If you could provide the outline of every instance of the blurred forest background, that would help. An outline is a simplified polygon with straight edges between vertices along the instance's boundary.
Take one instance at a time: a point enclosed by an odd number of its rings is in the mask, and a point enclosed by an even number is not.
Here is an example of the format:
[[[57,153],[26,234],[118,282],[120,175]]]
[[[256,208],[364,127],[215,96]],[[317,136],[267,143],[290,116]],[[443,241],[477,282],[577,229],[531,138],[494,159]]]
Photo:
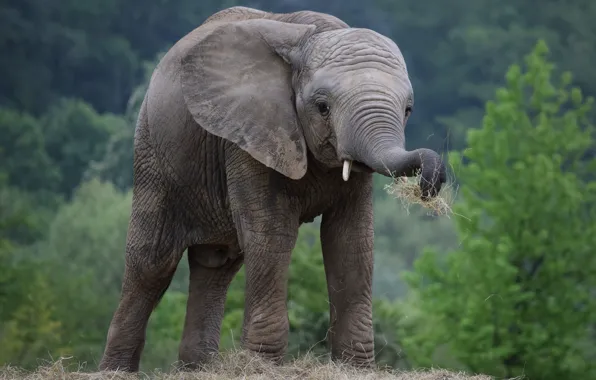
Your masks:
[[[500,0],[368,0],[252,0],[3,0],[0,4],[0,308],[0,363],[30,368],[65,355],[96,370],[109,322],[118,301],[131,199],[133,136],[137,112],[154,64],[171,45],[218,10],[238,4],[280,13],[306,9],[331,13],[353,26],[370,28],[391,37],[403,51],[414,86],[417,105],[406,130],[407,148],[430,147],[450,158],[451,175],[459,189],[453,216],[434,217],[413,205],[409,213],[383,190],[388,178],[375,179],[375,318],[377,362],[404,369],[430,365],[487,373],[498,377],[525,375],[532,379],[596,379],[596,194],[593,123],[596,113],[588,96],[596,94],[596,2],[589,0]],[[316,222],[302,227],[291,267],[289,303],[291,326],[290,356],[325,352],[328,303]],[[151,318],[141,370],[169,369],[176,359],[186,302],[188,267],[183,259],[172,285]],[[238,346],[243,310],[243,276],[241,271],[230,289],[222,332],[222,350]]]

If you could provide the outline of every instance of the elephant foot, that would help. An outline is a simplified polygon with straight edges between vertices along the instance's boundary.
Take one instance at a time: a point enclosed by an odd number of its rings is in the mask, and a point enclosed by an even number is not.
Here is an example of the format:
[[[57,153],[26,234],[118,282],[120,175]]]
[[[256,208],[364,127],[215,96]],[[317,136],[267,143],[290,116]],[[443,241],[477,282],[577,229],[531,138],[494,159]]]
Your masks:
[[[256,357],[271,364],[276,365],[281,365],[284,363],[285,351],[279,352],[269,352],[262,350],[248,350],[248,356]]]
[[[272,363],[278,365],[283,363],[287,348],[289,329],[289,323],[287,318],[273,318],[276,313],[271,310],[269,315],[258,313],[263,319],[260,321],[251,323],[249,328],[244,337],[242,344],[243,350],[247,352],[249,356],[254,356]]]
[[[334,361],[363,369],[370,369],[375,367],[374,348],[372,344],[362,344],[355,343],[348,345],[341,345],[342,349],[332,349],[332,357]]]
[[[212,361],[218,358],[218,349],[202,348],[197,348],[200,344],[187,344],[183,341],[179,350],[179,362],[178,367],[180,370],[197,371],[202,371],[206,369]]]
[[[262,367],[266,368],[270,366],[280,366],[284,364],[285,353],[277,353],[267,352],[261,349],[260,351],[244,347],[237,351],[231,352],[233,364],[246,368],[258,369]]]
[[[244,342],[242,345],[242,353],[240,354],[244,358],[262,360],[269,362],[275,365],[281,365],[284,360],[287,345],[283,344],[284,340],[279,341],[263,343]]]
[[[108,356],[104,355],[101,360],[98,369],[101,372],[110,372],[114,371],[123,372],[130,372],[128,373],[138,372],[139,368],[140,356],[120,355]]]
[[[271,363],[275,365],[279,365],[283,363],[287,347],[289,328],[289,324],[287,319],[274,319],[273,322],[267,323],[267,318],[265,318],[262,323],[253,323],[247,332],[242,343],[242,347],[248,357],[256,357]],[[262,338],[267,337],[267,339]]]

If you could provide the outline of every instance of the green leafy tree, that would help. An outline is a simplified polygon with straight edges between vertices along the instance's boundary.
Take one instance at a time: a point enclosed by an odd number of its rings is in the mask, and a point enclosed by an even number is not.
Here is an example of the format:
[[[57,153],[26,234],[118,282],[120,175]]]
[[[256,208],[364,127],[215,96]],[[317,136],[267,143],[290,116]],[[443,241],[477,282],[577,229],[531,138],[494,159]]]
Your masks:
[[[1,300],[4,310],[0,314],[0,337],[2,341],[0,348],[0,365],[11,364],[31,369],[37,367],[39,359],[51,359],[50,353],[56,356],[63,355],[69,351],[67,346],[62,345],[64,334],[62,323],[57,317],[55,304],[56,296],[48,285],[48,280],[41,269],[41,264],[28,260],[15,263],[13,260],[0,257],[3,270],[8,275],[10,298],[7,302]],[[0,250],[0,256],[4,255]]]
[[[0,239],[3,237],[18,245],[28,245],[42,238],[46,235],[48,226],[51,222],[54,216],[55,211],[61,203],[61,198],[49,192],[37,192],[33,193],[24,191],[16,187],[4,186],[0,185],[0,218],[6,222],[0,229]]]
[[[128,98],[130,89],[139,75],[139,56],[122,30],[132,23],[138,27],[147,23],[148,15],[139,15],[138,10],[144,7],[128,8],[130,1],[107,0],[97,3],[87,3],[83,5],[77,0],[3,0],[0,12],[0,52],[5,59],[0,60],[0,70],[6,74],[0,80],[0,102],[40,116],[54,100],[63,96],[81,98],[92,103],[100,112],[119,111]]]
[[[128,129],[128,122],[121,116],[110,114],[98,114],[92,106],[80,100],[68,99],[61,99],[39,118],[7,108],[0,108],[0,157],[8,177],[8,185],[30,193],[41,194],[55,193],[69,196],[80,183],[91,162],[104,157],[110,137]]]
[[[139,111],[144,100],[153,71],[155,67],[164,53],[160,53],[153,62],[145,62],[144,69],[144,81],[136,87],[132,93],[129,99],[124,117],[126,121],[126,125],[118,130],[110,136],[104,154],[100,157],[92,161],[86,173],[86,177],[95,177],[112,182],[121,190],[126,190],[131,188],[133,183],[133,167],[134,137]]]
[[[48,346],[58,352],[62,331],[60,322],[55,318],[54,295],[48,285],[42,270],[42,264],[29,256],[20,255],[18,243],[12,236],[24,237],[19,231],[35,230],[39,226],[33,221],[37,220],[26,198],[20,197],[17,191],[6,186],[6,175],[0,171],[0,342],[0,365],[12,364],[30,368],[36,365],[38,358],[46,357]]]
[[[43,126],[45,138],[45,149],[48,155],[61,170],[61,180],[57,190],[66,196],[70,196],[75,189],[81,182],[86,171],[92,161],[97,160],[104,156],[108,142],[111,136],[128,128],[128,124],[123,117],[111,114],[98,114],[91,105],[81,100],[69,99],[62,99],[47,111],[40,121]]]
[[[131,194],[118,192],[109,184],[92,181],[85,184],[77,191],[73,200],[60,208],[49,224],[47,235],[37,243],[17,246],[13,244],[0,252],[0,288],[6,289],[2,297],[0,333],[3,343],[0,352],[0,361],[26,367],[35,367],[38,363],[37,359],[57,358],[61,355],[73,355],[77,360],[93,362],[101,354],[108,325],[119,295],[123,263],[126,231],[131,202]],[[17,220],[27,223],[29,217],[25,212],[31,210],[14,208],[12,222],[3,224],[13,231]],[[0,203],[3,198],[0,191]]]
[[[46,152],[45,147],[45,139],[43,129],[38,120],[29,114],[3,107],[0,111],[0,159],[7,186],[15,187],[25,191],[33,191],[44,190],[55,191],[60,179],[60,172]]]
[[[83,184],[75,193],[73,199],[58,210],[49,228],[47,239],[34,246],[34,254],[47,260],[45,271],[52,280],[49,285],[55,294],[60,295],[55,302],[57,313],[62,324],[69,334],[68,339],[72,350],[70,354],[81,360],[89,361],[101,354],[109,321],[118,301],[124,264],[124,249],[131,204],[131,194],[118,191],[112,184],[93,180]],[[60,276],[51,275],[60,272]]]
[[[178,361],[178,351],[183,328],[186,311],[187,299],[187,292],[171,288],[164,294],[158,306],[151,315],[148,325],[146,343],[141,360],[141,368],[148,370],[152,370],[158,368],[164,371],[168,370]]]
[[[553,64],[547,61],[548,47],[541,40],[525,60],[527,66],[512,65],[506,74],[507,86],[497,91],[497,99],[487,103],[482,128],[468,130],[468,147],[462,155],[468,160],[456,169],[463,182],[463,202],[456,206],[457,212],[467,218],[457,218],[457,229],[462,244],[446,256],[429,249],[418,261],[408,281],[418,296],[418,307],[426,316],[426,326],[411,331],[413,335],[404,340],[409,357],[415,358],[418,365],[437,364],[433,357],[439,347],[445,347],[456,360],[472,371],[507,377],[525,375],[532,379],[591,379],[596,377],[592,329],[596,321],[596,256],[593,251],[596,244],[596,183],[588,180],[589,173],[596,168],[595,162],[585,159],[586,151],[594,144],[593,127],[586,116],[590,110],[592,99],[584,99],[579,88],[571,87],[571,74],[565,73],[556,84],[553,80]],[[463,161],[458,153],[451,157],[453,164]]]
[[[61,196],[57,193],[62,179],[61,170],[47,153],[46,146],[47,138],[44,134],[44,128],[38,119],[27,113],[4,107],[0,107],[0,160],[2,172],[2,179],[0,185],[0,211],[2,219],[10,219],[19,218],[18,222],[6,223],[0,234],[18,244],[28,244],[38,239],[42,238],[53,213],[61,203]]]

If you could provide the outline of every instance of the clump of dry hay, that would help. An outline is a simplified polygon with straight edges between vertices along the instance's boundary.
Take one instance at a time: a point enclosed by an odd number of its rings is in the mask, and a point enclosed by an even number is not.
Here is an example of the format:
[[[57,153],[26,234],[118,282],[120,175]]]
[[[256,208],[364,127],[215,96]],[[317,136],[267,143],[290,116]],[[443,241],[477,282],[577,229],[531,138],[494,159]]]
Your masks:
[[[372,380],[380,379],[395,380],[491,380],[488,376],[480,375],[474,376],[437,369],[426,371],[399,372],[386,369],[358,369],[347,365],[335,363],[328,360],[324,361],[309,355],[282,366],[276,366],[254,355],[239,351],[222,354],[202,371],[186,371],[174,368],[170,373],[156,372],[149,374],[144,373],[130,374],[119,372],[82,372],[80,365],[73,368],[65,363],[65,359],[61,359],[47,366],[41,367],[33,372],[27,372],[10,367],[0,368],[0,380],[40,380],[44,379],[79,380],[98,380],[111,379],[116,380],[143,379],[182,380],[213,380],[246,379],[262,380],[277,379],[321,380],[361,379]]]
[[[437,216],[445,215],[448,217],[452,211],[450,206],[453,202],[455,198],[455,193],[452,188],[452,184],[448,182],[442,185],[440,193],[435,197],[426,199],[422,199],[422,190],[420,186],[421,176],[421,171],[419,168],[414,177],[392,177],[393,181],[384,187],[388,194],[392,195],[401,201],[403,207],[409,214],[409,207],[413,204],[417,204],[432,211]]]

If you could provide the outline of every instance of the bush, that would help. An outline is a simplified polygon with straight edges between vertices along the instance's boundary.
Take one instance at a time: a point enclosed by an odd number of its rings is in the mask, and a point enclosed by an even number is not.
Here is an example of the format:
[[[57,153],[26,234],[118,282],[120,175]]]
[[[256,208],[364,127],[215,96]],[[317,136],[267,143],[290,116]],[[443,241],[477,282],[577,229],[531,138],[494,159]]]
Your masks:
[[[430,320],[432,328],[420,328],[404,341],[409,355],[419,365],[439,364],[432,358],[438,347],[445,346],[458,361],[473,371],[508,377],[525,375],[533,379],[590,379],[596,377],[594,342],[593,327],[596,323],[596,300],[593,295],[596,284],[596,256],[593,251],[596,244],[596,183],[590,181],[596,161],[586,159],[587,150],[594,144],[593,129],[586,117],[593,99],[583,99],[580,89],[570,87],[571,75],[565,73],[556,86],[550,77],[554,66],[546,60],[547,46],[541,41],[526,58],[526,68],[512,65],[507,74],[507,86],[497,91],[497,101],[488,102],[482,128],[468,131],[468,147],[462,155],[452,154],[451,162],[458,165],[458,176],[462,182],[463,201],[456,208],[457,213],[466,217],[456,219],[461,245],[444,257],[429,249],[418,261],[408,281],[419,297],[419,307]]]

